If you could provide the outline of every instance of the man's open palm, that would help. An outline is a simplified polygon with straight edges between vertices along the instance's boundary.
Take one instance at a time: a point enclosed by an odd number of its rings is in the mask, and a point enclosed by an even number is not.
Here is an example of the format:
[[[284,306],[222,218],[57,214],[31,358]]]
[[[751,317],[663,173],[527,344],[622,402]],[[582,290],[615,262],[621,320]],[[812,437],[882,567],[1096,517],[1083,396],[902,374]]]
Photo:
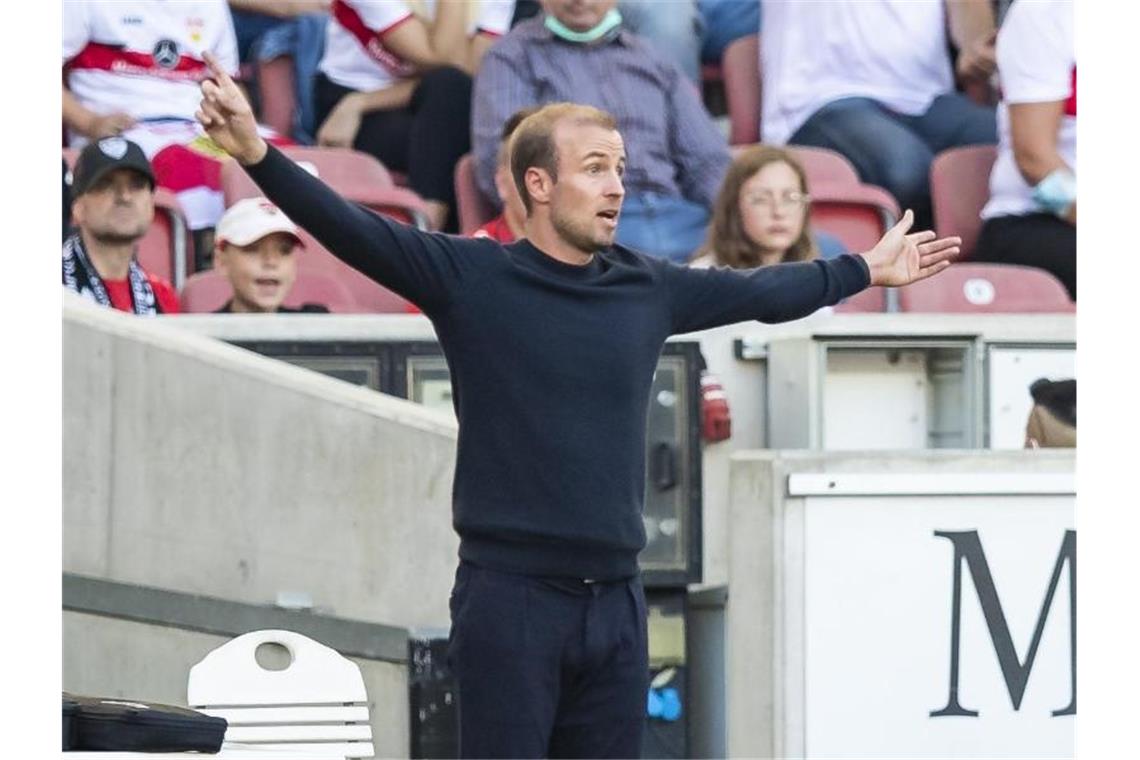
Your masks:
[[[960,252],[961,239],[957,237],[937,238],[933,230],[907,234],[913,223],[913,213],[908,209],[899,222],[886,233],[873,249],[864,255],[871,273],[871,285],[897,287],[921,280],[943,271]]]
[[[262,157],[267,149],[264,141],[259,134],[252,108],[241,90],[215,57],[205,52],[204,57],[212,77],[201,81],[202,98],[196,117],[211,138],[223,149],[242,163],[254,163]]]

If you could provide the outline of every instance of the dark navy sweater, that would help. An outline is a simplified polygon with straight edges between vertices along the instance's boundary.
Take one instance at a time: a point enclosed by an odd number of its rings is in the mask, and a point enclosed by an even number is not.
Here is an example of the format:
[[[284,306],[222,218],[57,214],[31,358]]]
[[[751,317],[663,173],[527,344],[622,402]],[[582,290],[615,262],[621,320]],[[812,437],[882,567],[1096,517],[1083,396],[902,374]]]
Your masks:
[[[345,262],[419,306],[433,323],[450,369],[459,428],[452,517],[462,558],[493,569],[536,575],[613,579],[634,575],[645,537],[642,519],[645,441],[649,393],[659,354],[668,336],[746,320],[780,322],[802,317],[868,287],[869,273],[862,257],[850,256],[748,270],[688,269],[615,245],[581,267],[559,262],[524,240],[505,246],[493,240],[426,233],[384,218],[343,199],[271,146],[265,159],[247,169],[271,200]]]

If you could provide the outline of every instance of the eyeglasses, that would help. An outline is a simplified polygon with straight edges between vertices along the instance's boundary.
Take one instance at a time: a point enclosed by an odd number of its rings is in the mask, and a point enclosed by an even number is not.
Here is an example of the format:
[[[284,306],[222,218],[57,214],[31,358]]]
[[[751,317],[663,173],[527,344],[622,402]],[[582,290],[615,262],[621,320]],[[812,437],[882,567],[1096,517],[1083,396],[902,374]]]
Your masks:
[[[750,205],[772,211],[777,205],[784,208],[789,207],[794,209],[805,207],[810,201],[810,194],[793,191],[776,196],[770,193],[758,193],[747,196],[746,200]]]

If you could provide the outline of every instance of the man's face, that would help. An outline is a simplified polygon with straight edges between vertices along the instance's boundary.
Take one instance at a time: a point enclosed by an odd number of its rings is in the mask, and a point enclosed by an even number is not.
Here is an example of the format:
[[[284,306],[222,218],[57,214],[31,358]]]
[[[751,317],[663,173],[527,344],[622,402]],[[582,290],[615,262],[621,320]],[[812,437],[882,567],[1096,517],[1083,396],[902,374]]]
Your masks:
[[[274,232],[246,246],[239,246],[223,242],[215,252],[215,267],[227,277],[233,289],[233,310],[237,312],[276,312],[288,294],[296,278],[296,239],[285,232]]]
[[[578,125],[564,122],[556,127],[554,133],[558,164],[557,180],[551,188],[550,215],[552,226],[561,237],[580,251],[591,253],[612,246],[624,195],[623,178],[626,159],[623,140],[617,131],[591,125]]]
[[[133,243],[144,235],[152,222],[154,213],[154,192],[148,180],[143,174],[131,169],[116,169],[105,174],[84,193],[75,198],[71,207],[77,226],[92,238],[101,243],[119,245]]]
[[[618,0],[543,0],[544,9],[566,26],[575,31],[580,32],[588,31],[598,25],[608,12],[616,6]]]

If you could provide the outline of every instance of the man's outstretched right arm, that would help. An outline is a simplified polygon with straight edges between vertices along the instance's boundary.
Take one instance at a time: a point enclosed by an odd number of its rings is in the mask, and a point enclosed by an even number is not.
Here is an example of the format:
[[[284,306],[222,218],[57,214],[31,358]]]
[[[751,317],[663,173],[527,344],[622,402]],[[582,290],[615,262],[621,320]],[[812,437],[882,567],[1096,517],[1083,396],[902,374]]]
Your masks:
[[[348,201],[269,144],[258,134],[256,120],[242,92],[211,56],[206,56],[213,78],[202,82],[203,99],[197,116],[211,138],[239,162],[270,199],[296,223],[307,230],[341,260],[421,307],[427,314],[446,307],[476,257],[458,255],[453,238],[440,234],[426,233],[385,218]]]

